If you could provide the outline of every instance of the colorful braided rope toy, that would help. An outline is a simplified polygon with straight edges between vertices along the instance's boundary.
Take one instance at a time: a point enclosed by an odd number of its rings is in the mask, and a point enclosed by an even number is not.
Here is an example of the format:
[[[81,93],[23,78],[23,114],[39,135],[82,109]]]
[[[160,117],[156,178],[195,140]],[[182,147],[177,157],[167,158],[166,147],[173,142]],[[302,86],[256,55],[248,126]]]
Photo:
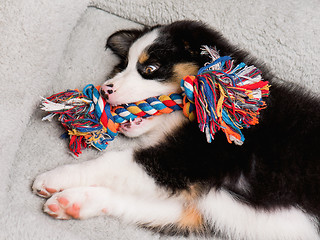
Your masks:
[[[242,133],[241,129],[257,124],[260,111],[267,106],[263,98],[269,96],[269,83],[262,80],[261,71],[255,67],[241,63],[233,68],[233,60],[228,56],[220,57],[218,51],[205,45],[202,54],[207,54],[212,58],[212,62],[201,68],[196,76],[187,76],[181,80],[182,93],[173,93],[168,96],[164,95],[153,97],[134,103],[125,104],[117,107],[112,107],[100,96],[99,87],[95,87],[91,84],[87,85],[82,92],[78,90],[68,90],[43,99],[41,109],[51,113],[42,120],[51,120],[55,115],[59,115],[59,120],[66,129],[70,138],[69,148],[77,157],[81,152],[82,147],[92,146],[100,150],[106,149],[109,141],[114,139],[117,134],[119,125],[139,117],[146,118],[152,116],[169,113],[179,110],[183,110],[184,115],[192,121],[197,120],[201,131],[205,132],[208,142],[212,141],[216,132],[222,130],[225,134],[229,143],[233,142],[238,145],[242,145],[245,139]]]

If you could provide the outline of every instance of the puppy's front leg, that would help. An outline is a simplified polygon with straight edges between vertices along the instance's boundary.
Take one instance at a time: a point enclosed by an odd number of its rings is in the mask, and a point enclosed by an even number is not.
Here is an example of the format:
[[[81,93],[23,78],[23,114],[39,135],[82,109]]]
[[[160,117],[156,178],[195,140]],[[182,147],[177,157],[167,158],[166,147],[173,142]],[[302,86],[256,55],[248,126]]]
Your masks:
[[[141,224],[149,227],[161,229],[168,227],[181,231],[198,231],[203,230],[203,220],[201,214],[196,211],[195,205],[186,206],[183,198],[176,196],[166,197],[152,196],[150,195],[147,197],[124,192],[120,193],[104,187],[79,187],[65,190],[55,194],[44,204],[44,211],[54,218],[61,219],[85,219],[102,215],[107,215],[119,218],[128,223]]]
[[[67,219],[74,218],[85,219],[96,216],[106,214],[121,218],[128,222],[135,222],[146,223],[151,222],[159,224],[168,224],[178,221],[180,215],[183,209],[182,201],[177,198],[163,198],[161,199],[155,196],[145,197],[128,193],[120,193],[104,187],[78,187],[65,190],[61,192],[53,194],[53,196],[47,200],[44,206],[44,211],[56,218],[61,219]]]
[[[33,192],[43,197],[49,197],[54,193],[70,188],[88,186],[100,186],[109,187],[119,192],[127,192],[148,194],[156,191],[156,186],[154,182],[143,170],[138,164],[133,161],[133,150],[127,150],[123,151],[119,151],[107,152],[102,156],[97,159],[77,164],[73,164],[61,166],[53,170],[44,173],[38,176],[34,182],[33,187]]]

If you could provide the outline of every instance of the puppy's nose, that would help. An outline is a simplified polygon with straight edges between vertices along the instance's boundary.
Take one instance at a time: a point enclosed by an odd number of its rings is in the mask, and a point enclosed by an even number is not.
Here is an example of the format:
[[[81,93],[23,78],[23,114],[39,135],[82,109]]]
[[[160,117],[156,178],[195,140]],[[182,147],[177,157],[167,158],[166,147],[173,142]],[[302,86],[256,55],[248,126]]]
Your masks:
[[[114,92],[113,88],[113,84],[108,84],[106,85],[102,85],[100,89],[100,94],[103,95],[101,96],[107,100],[109,99],[109,95],[113,93]]]

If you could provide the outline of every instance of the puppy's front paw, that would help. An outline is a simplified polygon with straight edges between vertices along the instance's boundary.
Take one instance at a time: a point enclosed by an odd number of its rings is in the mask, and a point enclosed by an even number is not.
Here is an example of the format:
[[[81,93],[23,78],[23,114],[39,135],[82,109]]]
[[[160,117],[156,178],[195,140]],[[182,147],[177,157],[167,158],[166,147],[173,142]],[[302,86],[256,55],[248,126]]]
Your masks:
[[[53,182],[56,180],[54,179],[58,177],[59,176],[55,176],[49,172],[48,172],[38,176],[34,182],[32,188],[34,193],[42,197],[48,198],[49,197],[53,194],[57,192],[63,190]]]
[[[77,169],[72,169],[71,166],[66,165],[44,173],[39,175],[35,180],[32,187],[34,193],[42,197],[43,197],[47,198],[51,196],[55,193],[74,186],[78,179],[77,178]]]
[[[81,203],[75,202],[70,202],[69,198],[62,195],[56,195],[58,196],[54,196],[49,199],[44,206],[44,212],[48,213],[51,216],[57,219],[61,219],[66,220],[72,218],[78,219],[80,216],[80,209]]]
[[[99,197],[96,197],[98,189],[82,187],[79,188],[74,188],[63,191],[55,194],[49,199],[47,201],[44,206],[44,212],[57,219],[67,220],[72,218],[77,219],[84,219],[105,214],[108,212],[104,205],[107,204],[102,201],[99,201]]]

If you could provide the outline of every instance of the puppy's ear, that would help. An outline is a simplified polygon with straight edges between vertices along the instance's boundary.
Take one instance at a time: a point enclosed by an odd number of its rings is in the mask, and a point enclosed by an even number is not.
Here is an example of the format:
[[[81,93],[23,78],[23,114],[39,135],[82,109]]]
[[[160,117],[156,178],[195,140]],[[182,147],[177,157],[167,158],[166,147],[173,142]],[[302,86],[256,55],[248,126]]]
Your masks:
[[[142,30],[122,30],[117,32],[116,32],[109,37],[107,41],[106,48],[110,48],[115,54],[122,58],[123,58],[127,57],[129,49],[135,40],[141,36],[143,32]]]

